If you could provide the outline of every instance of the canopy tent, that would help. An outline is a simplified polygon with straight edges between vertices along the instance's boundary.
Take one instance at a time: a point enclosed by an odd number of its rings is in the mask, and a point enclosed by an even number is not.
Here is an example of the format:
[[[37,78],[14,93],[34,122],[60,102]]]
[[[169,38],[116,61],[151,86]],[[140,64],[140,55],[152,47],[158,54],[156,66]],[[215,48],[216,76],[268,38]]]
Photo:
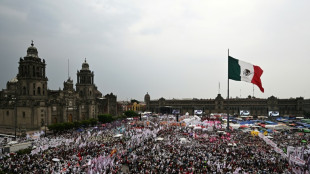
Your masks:
[[[230,126],[234,129],[238,129],[240,126],[240,124],[230,124]]]
[[[265,128],[274,128],[278,125],[265,125]]]
[[[185,138],[180,138],[181,143],[183,143],[187,142],[187,139]]]
[[[194,130],[201,130],[203,128],[196,126],[198,127],[194,127]]]
[[[208,131],[208,129],[207,128],[203,128],[202,131]]]
[[[279,124],[271,121],[265,121],[265,123],[271,125],[269,124],[274,125],[275,125]]]
[[[118,134],[112,137],[116,138],[121,137],[124,135],[122,134]]]
[[[303,129],[303,132],[308,133],[310,133],[310,130],[308,129]]]
[[[57,162],[61,161],[57,158],[53,158],[52,161]]]
[[[236,143],[228,143],[228,146],[237,146]]]
[[[12,141],[7,144],[10,145],[17,144],[19,142],[15,141]]]

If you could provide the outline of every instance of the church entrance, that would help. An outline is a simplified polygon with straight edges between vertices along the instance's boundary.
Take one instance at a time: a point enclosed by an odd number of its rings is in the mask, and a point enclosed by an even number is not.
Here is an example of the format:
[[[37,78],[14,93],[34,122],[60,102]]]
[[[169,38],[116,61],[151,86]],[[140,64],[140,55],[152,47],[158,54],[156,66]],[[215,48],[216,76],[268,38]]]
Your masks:
[[[72,114],[69,114],[68,117],[68,122],[72,122]]]
[[[53,119],[53,124],[57,123],[57,118],[55,116]]]

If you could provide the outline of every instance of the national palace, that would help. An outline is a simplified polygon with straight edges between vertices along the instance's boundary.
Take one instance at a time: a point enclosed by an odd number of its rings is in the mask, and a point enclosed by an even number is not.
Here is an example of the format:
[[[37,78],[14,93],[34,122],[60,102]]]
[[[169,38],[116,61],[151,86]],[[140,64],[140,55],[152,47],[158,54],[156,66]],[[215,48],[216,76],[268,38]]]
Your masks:
[[[153,112],[165,114],[173,114],[173,112],[183,115],[188,112],[191,115],[195,114],[195,111],[200,111],[205,114],[218,113],[226,113],[229,109],[229,114],[234,115],[236,114],[239,115],[241,111],[249,111],[250,115],[255,116],[269,116],[270,112],[278,112],[280,116],[302,116],[310,114],[310,100],[302,97],[285,99],[276,98],[274,95],[266,99],[256,98],[250,96],[246,98],[235,98],[225,99],[219,94],[213,99],[199,99],[195,98],[191,99],[169,99],[161,98],[157,100],[151,100],[150,95],[147,93],[144,98],[144,101],[146,105],[146,110]]]

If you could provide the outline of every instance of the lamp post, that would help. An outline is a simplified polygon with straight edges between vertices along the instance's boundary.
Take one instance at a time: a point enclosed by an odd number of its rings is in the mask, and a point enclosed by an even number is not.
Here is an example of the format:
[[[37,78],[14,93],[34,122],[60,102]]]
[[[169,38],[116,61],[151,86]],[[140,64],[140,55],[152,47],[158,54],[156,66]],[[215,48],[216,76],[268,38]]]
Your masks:
[[[46,138],[46,134],[47,130],[46,128],[47,126],[47,118],[46,109],[45,112],[45,136]]]
[[[15,117],[14,121],[15,123],[14,122],[15,126],[14,124],[15,130],[15,141],[17,138],[17,107],[16,96],[15,94],[15,98],[11,98],[14,100],[14,117]]]

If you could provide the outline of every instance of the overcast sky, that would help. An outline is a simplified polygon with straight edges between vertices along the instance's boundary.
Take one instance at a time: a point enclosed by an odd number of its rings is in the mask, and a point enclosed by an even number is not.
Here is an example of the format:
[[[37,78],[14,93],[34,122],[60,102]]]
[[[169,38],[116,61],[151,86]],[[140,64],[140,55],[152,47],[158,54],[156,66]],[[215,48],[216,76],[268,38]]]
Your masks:
[[[310,98],[310,0],[293,0],[194,0],[65,0],[42,1],[44,0],[23,1],[0,0],[0,70],[0,88],[6,88],[6,83],[17,75],[19,58],[26,56],[26,51],[33,39],[41,58],[46,60],[47,66],[48,88],[55,90],[61,88],[68,75],[68,58],[70,62],[69,74],[76,84],[76,72],[80,69],[85,57],[95,75],[95,82],[98,88],[104,95],[112,92],[117,95],[118,100],[143,99],[147,91],[153,100],[162,97],[167,99],[198,98],[215,98],[219,91],[219,82],[222,96],[227,97],[227,62],[228,47],[232,57],[260,66],[263,70],[262,83],[266,93],[261,93],[258,87],[254,86],[254,96],[261,98],[267,98],[273,95],[280,98],[301,97]],[[245,82],[230,81],[230,97],[245,97],[253,94],[253,85]]]

